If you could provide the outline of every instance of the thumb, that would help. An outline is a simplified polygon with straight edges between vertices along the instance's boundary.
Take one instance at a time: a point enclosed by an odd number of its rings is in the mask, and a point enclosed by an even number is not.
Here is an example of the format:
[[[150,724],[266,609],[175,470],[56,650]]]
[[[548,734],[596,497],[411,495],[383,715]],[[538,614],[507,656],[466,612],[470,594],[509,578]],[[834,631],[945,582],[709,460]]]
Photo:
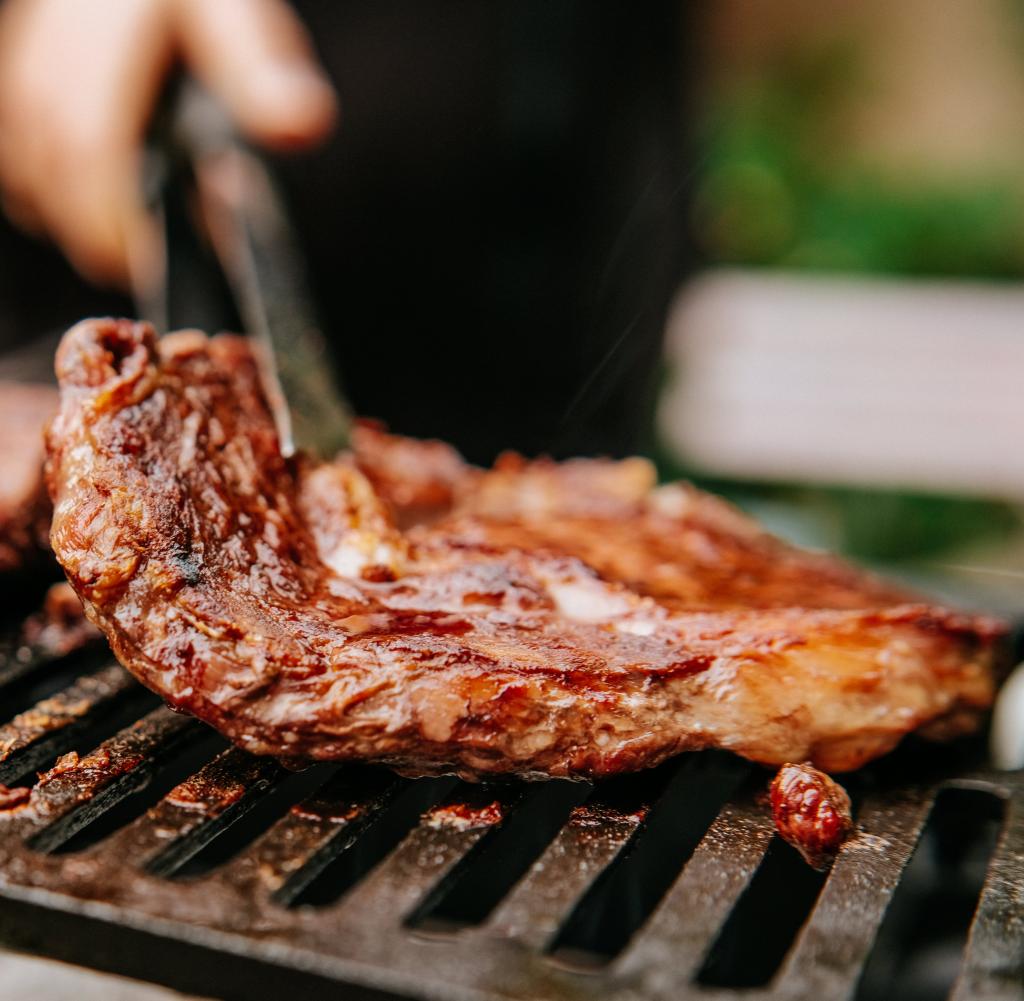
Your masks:
[[[224,103],[244,133],[261,144],[275,148],[305,147],[325,138],[334,125],[338,112],[336,95],[316,59],[306,31],[290,7],[282,0],[176,0],[174,7],[178,39],[185,59],[198,78]]]

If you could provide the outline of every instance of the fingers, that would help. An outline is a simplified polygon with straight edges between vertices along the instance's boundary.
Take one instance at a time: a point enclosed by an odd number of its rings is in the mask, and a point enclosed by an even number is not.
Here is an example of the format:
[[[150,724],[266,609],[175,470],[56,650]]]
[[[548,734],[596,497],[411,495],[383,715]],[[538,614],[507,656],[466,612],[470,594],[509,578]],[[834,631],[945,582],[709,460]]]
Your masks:
[[[284,0],[174,0],[173,9],[178,36],[185,58],[199,78],[224,102],[244,132],[260,143],[277,148],[305,147],[323,138],[334,125],[338,112],[335,93],[318,65],[305,29]]]
[[[317,65],[304,29],[283,0],[5,0],[0,7],[0,190],[6,211],[25,228],[50,235],[84,275],[98,282],[123,285],[152,279],[159,259],[152,225],[143,208],[139,164],[143,133],[171,59],[179,53],[226,105],[249,136],[274,147],[305,146],[323,137],[335,121],[338,109],[334,93]]]
[[[144,269],[144,256],[152,250],[149,223],[143,209],[138,168],[139,145],[146,121],[173,49],[166,5],[146,0],[11,0],[0,21],[0,170],[6,199],[15,217],[44,230],[61,245],[74,265],[86,276],[101,283],[127,284],[130,252]]]

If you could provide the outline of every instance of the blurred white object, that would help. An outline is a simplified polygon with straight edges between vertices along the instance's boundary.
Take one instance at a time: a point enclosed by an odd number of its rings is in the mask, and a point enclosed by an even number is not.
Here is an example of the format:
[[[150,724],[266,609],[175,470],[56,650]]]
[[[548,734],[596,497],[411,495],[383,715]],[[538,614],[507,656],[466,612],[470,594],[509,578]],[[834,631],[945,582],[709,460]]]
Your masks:
[[[1024,414],[1024,286],[810,277],[783,273],[724,271],[705,274],[683,289],[669,324],[668,352],[673,378],[659,409],[661,435],[687,462],[707,472],[743,477],[937,490],[1015,499],[1024,498],[1024,461],[1020,461]]]
[[[993,766],[1005,770],[1016,770],[1024,767],[1024,663],[1016,667],[1002,687],[996,700],[990,733],[990,750]]]
[[[161,1001],[190,1001],[185,995],[164,988],[47,959],[0,950],[0,996],[6,1001],[16,999],[31,999],[35,1001]]]

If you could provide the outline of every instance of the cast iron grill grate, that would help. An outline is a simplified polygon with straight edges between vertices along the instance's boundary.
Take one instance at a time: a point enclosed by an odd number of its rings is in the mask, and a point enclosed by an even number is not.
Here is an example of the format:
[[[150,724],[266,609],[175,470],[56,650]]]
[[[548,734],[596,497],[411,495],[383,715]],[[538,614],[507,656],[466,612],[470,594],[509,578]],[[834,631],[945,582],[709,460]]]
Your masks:
[[[768,774],[722,754],[690,755],[649,773],[591,786],[563,782],[474,786],[452,780],[406,780],[379,769],[317,766],[299,774],[231,748],[196,722],[164,709],[99,648],[62,658],[9,640],[0,647],[0,782],[32,791],[29,805],[0,810],[0,941],[204,995],[252,1001],[302,989],[310,997],[394,997],[436,999],[807,999],[944,998],[983,1001],[1024,997],[1024,775],[987,771],[976,746],[903,753],[851,783],[859,829],[827,875],[810,871],[773,833],[762,797]]]

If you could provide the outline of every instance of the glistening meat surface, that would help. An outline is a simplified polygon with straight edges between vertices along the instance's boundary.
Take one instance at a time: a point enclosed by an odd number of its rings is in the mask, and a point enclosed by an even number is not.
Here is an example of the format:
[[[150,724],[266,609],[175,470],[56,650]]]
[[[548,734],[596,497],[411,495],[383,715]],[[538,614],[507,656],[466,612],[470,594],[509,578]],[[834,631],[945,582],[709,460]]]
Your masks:
[[[283,460],[245,340],[183,332],[156,342],[148,327],[124,321],[87,321],[67,334],[57,357],[63,404],[49,437],[54,549],[93,621],[104,631],[122,663],[173,706],[193,713],[250,751],[300,759],[359,759],[385,762],[405,771],[597,776],[650,766],[680,751],[720,746],[765,763],[809,760],[826,769],[851,769],[888,750],[913,728],[951,734],[969,727],[991,700],[998,623],[921,604],[835,560],[786,547],[723,502],[683,486],[655,489],[649,466],[641,460],[528,464],[508,458],[488,473],[468,469],[448,450],[363,431],[354,455],[326,465]],[[432,518],[399,532],[395,512],[409,521],[424,507]]]

